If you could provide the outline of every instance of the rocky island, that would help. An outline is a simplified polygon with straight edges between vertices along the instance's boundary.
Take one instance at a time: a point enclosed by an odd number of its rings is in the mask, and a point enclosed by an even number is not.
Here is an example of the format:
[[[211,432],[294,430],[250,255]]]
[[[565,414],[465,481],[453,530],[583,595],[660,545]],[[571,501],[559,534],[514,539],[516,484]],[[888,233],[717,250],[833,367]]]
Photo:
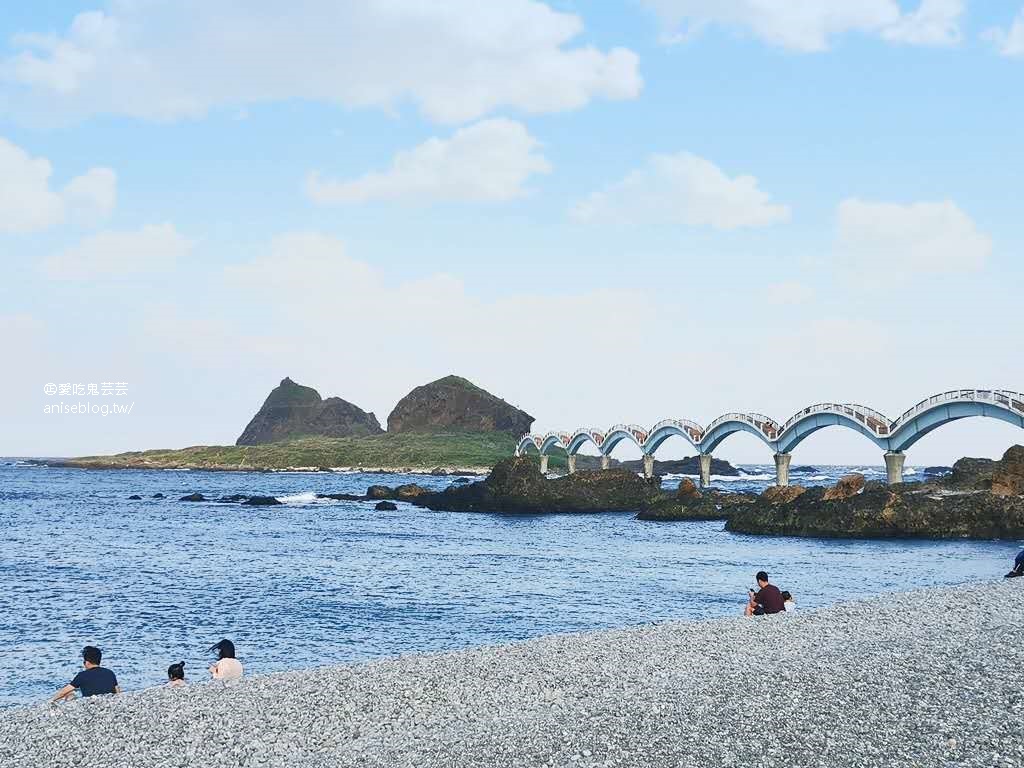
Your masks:
[[[291,470],[349,470],[451,474],[484,474],[501,460],[514,455],[516,438],[531,427],[533,417],[463,378],[452,375],[416,388],[400,400],[388,418],[389,431],[382,430],[376,416],[339,397],[322,398],[316,390],[285,378],[273,389],[233,446],[195,446],[178,449],[162,449],[49,461],[51,465],[98,469],[192,469],[258,471]],[[564,465],[564,457],[553,457],[552,466]]]
[[[354,404],[337,397],[331,397],[324,400],[314,388],[299,385],[286,376],[271,393],[236,442],[236,446],[252,446],[309,436],[344,437],[381,434],[383,430],[374,414],[364,411]]]

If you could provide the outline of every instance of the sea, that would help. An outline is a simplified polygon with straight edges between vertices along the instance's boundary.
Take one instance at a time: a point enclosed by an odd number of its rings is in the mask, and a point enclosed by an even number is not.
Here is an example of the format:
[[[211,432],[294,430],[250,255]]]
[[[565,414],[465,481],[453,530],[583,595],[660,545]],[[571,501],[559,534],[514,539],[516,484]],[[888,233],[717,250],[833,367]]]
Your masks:
[[[630,512],[577,515],[515,515],[430,512],[399,502],[397,511],[374,511],[372,504],[318,499],[317,493],[363,493],[369,485],[414,482],[438,490],[464,478],[350,473],[87,470],[41,466],[22,459],[0,459],[0,708],[43,702],[76,674],[83,645],[98,645],[126,691],[165,683],[167,665],[183,660],[190,680],[207,680],[211,645],[224,637],[233,640],[248,674],[366,661],[403,654],[512,642],[552,633],[568,633],[681,619],[703,619],[740,615],[756,571],[766,569],[775,584],[794,593],[799,612],[880,593],[998,578],[1007,570],[1020,543],[958,540],[850,540],[744,536],[725,532],[721,522],[640,522]],[[885,477],[882,467],[793,467],[791,483],[829,484],[854,469],[875,480]],[[759,491],[775,480],[773,467],[750,465],[737,477],[713,476],[714,486],[733,491]],[[265,507],[178,500],[193,491],[212,498],[233,494],[276,496],[284,505]],[[666,488],[679,484],[679,475],[664,477]],[[924,472],[908,467],[908,481]]]

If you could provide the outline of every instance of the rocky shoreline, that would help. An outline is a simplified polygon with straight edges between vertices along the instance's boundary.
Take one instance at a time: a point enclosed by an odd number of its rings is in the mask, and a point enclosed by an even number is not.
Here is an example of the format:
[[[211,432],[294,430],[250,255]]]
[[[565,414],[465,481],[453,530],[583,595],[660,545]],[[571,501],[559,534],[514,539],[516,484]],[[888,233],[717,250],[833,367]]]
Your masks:
[[[969,768],[1024,765],[1024,745],[1019,738],[1024,676],[1024,629],[1019,620],[1022,579],[888,595],[795,615],[663,623],[616,630],[546,637],[515,644],[252,677],[233,684],[206,683],[5,711],[0,719],[0,765],[39,768],[66,766],[157,768],[341,767],[496,768],[573,765],[666,768],[728,766],[874,768],[962,766]]]

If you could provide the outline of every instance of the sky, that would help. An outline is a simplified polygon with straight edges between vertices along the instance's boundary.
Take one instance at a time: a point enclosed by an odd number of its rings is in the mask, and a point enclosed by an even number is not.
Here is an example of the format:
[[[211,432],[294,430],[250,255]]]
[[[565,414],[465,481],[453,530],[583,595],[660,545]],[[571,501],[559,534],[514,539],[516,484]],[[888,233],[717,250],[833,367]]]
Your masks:
[[[375,412],[381,421],[407,390],[450,373],[464,376],[536,416],[535,431],[688,418],[702,423],[733,410],[764,412],[780,421],[813,402],[860,402],[894,417],[928,395],[956,388],[1024,389],[1019,293],[1024,284],[1024,2],[1020,0],[611,0],[605,2],[334,0],[113,0],[106,2],[41,1],[4,8],[0,37],[0,455],[70,455],[233,442],[274,385],[286,376]],[[997,456],[1022,435],[1003,421],[973,418],[938,429],[911,449],[908,464],[947,464],[962,455]],[[798,463],[881,463],[877,448],[860,435],[839,428],[822,430],[795,449]],[[720,445],[715,456],[743,462],[771,462],[766,447],[741,434]],[[56,402],[131,405],[130,414],[45,413]],[[88,384],[123,384],[123,395],[88,395]],[[672,438],[663,455],[686,455],[686,444]],[[72,386],[71,396],[45,394],[49,384]]]

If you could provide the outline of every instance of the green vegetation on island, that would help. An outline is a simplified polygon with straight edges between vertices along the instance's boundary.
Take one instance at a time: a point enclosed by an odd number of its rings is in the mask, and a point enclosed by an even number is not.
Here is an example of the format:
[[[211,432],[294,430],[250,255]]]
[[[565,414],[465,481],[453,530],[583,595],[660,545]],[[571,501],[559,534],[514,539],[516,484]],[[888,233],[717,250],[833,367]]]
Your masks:
[[[409,432],[347,437],[308,437],[253,446],[198,446],[179,449],[161,449],[104,456],[81,457],[62,462],[64,466],[92,468],[204,469],[226,470],[264,470],[298,468],[308,469],[325,468],[402,469],[425,472],[437,469],[486,471],[500,461],[513,455],[516,441],[512,434],[505,432]]]

